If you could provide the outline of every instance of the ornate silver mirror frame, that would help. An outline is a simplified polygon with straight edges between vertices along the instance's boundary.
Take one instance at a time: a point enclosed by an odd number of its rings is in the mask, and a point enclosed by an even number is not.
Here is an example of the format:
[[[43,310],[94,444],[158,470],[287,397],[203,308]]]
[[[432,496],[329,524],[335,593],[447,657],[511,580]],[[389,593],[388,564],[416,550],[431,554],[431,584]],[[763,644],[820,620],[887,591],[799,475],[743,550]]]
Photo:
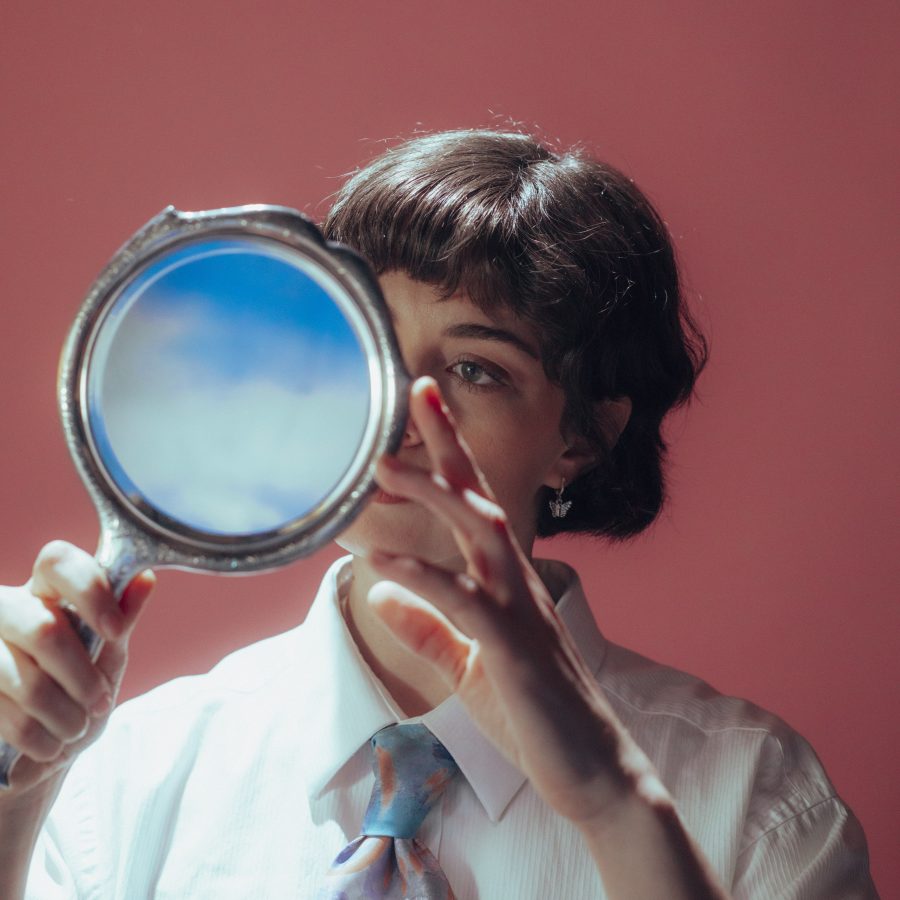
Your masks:
[[[58,385],[58,401],[64,432],[72,458],[98,512],[101,531],[97,554],[118,597],[134,575],[148,567],[169,567],[237,574],[274,568],[315,551],[351,523],[374,486],[374,468],[378,457],[399,447],[406,421],[409,383],[379,285],[367,263],[349,248],[325,241],[317,227],[297,211],[280,206],[256,205],[186,213],[169,206],[138,231],[113,257],[88,292],[63,348]],[[257,243],[313,275],[349,325],[367,360],[369,388],[368,419],[360,429],[364,436],[343,476],[312,506],[299,512],[295,518],[263,531],[234,534],[207,531],[178,520],[137,494],[125,491],[105,463],[92,427],[90,375],[94,353],[112,308],[143,271],[170,253],[211,238]],[[70,612],[71,618],[93,658],[100,652],[101,638]],[[5,785],[17,754],[0,742],[0,785]]]

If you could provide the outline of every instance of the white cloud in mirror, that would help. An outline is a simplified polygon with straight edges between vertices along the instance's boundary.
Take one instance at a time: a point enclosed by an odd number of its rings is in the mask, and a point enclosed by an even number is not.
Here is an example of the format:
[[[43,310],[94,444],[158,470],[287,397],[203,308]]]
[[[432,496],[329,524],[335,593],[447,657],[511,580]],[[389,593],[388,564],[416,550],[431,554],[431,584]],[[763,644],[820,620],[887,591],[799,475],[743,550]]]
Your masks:
[[[194,527],[227,535],[271,530],[311,510],[332,490],[350,466],[362,439],[369,412],[370,389],[367,360],[353,332],[337,308],[314,290],[315,316],[309,316],[309,302],[261,307],[258,301],[215,297],[203,292],[179,293],[159,281],[122,315],[106,351],[97,383],[102,422],[95,409],[101,454],[116,481],[128,491],[135,489],[159,510]]]

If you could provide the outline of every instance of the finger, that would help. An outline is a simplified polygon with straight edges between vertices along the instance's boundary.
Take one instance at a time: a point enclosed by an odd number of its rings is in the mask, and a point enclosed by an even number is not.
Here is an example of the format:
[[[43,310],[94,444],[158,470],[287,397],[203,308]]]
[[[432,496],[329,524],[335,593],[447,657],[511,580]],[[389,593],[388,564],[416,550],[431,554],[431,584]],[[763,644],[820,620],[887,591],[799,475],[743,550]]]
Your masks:
[[[64,611],[53,603],[35,596],[26,589],[7,589],[0,592],[0,620],[3,624],[3,641],[26,654],[78,704],[88,711],[111,701],[111,687],[93,664]]]
[[[117,640],[126,628],[124,618],[103,569],[94,558],[82,550],[62,541],[54,541],[44,547],[40,552],[35,563],[32,577],[27,586],[35,596],[54,601],[65,601],[72,605],[80,617],[106,640]]]
[[[376,553],[370,558],[375,568],[389,580],[376,583],[369,592],[369,601],[386,623],[409,648],[435,664],[456,691],[472,666],[473,647],[479,647],[484,674],[508,713],[514,731],[525,737],[546,732],[550,722],[558,722],[561,729],[574,720],[590,721],[589,713],[596,701],[593,676],[553,616],[508,616],[491,603],[471,579],[441,570],[413,558]]]
[[[376,469],[377,482],[388,492],[415,500],[446,521],[452,529],[472,575],[484,586],[492,590],[499,601],[505,602],[522,587],[521,564],[524,558],[510,530],[506,514],[494,501],[468,488],[458,488],[439,475],[432,474],[393,457],[382,457]]]
[[[500,627],[495,603],[473,578],[466,574],[449,572],[412,557],[387,554],[377,551],[368,556],[374,570],[387,579],[393,588],[404,591],[403,597],[423,598],[454,628],[465,637],[477,640],[486,645],[496,643]],[[376,593],[375,597],[381,597],[382,593]]]
[[[0,692],[18,705],[24,713],[36,720],[54,737],[60,741],[71,741],[83,735],[87,730],[89,719],[84,709],[73,701],[47,674],[40,670],[28,656],[13,646],[4,643],[0,648]]]
[[[546,660],[548,647],[561,646],[564,652],[571,643],[550,602],[544,604],[539,595],[532,595],[536,602],[528,604],[505,604],[497,602],[492,592],[480,586],[477,581],[466,574],[449,572],[412,557],[375,551],[367,559],[378,574],[405,589],[414,596],[422,597],[459,632],[465,637],[476,641],[483,647],[485,658],[490,658],[492,670],[498,673],[501,679],[519,679],[533,663]]]
[[[466,676],[473,643],[464,636],[433,608],[416,595],[408,591],[400,584],[384,581],[372,586],[367,599],[379,616],[404,645],[436,668],[451,690],[456,690]]]
[[[486,520],[497,530],[503,530],[506,517],[502,509],[492,500],[472,489],[446,479],[442,474],[431,472],[409,464],[396,457],[384,456],[378,460],[376,468],[376,480],[385,490],[429,505],[435,513],[453,517],[453,523],[467,531],[476,530]],[[466,502],[462,505],[458,504],[460,499]]]
[[[434,469],[456,487],[468,488],[493,498],[491,491],[471,452],[458,432],[449,410],[444,402],[436,381],[429,377],[421,377],[413,385],[410,396],[410,411],[425,445]]]
[[[0,695],[0,738],[14,748],[34,760],[40,762],[48,762],[59,756],[64,744],[48,732],[41,723],[27,714],[13,701],[4,695]]]

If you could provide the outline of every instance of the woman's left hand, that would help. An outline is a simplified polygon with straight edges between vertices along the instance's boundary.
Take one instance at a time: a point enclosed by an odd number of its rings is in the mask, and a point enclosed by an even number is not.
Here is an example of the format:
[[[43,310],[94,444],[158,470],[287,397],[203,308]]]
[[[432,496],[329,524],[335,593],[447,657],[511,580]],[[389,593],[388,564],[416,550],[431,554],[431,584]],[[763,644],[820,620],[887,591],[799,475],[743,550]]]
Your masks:
[[[419,379],[411,392],[411,414],[429,454],[431,473],[389,456],[379,462],[376,479],[387,492],[421,503],[450,526],[466,565],[466,572],[450,572],[413,557],[372,552],[370,562],[387,581],[376,584],[368,599],[397,638],[436,667],[453,691],[457,693],[480,728],[529,779],[533,787],[551,807],[583,828],[605,820],[639,777],[653,769],[617,719],[554,608],[549,592],[533,569],[471,455],[459,437],[432,379]]]

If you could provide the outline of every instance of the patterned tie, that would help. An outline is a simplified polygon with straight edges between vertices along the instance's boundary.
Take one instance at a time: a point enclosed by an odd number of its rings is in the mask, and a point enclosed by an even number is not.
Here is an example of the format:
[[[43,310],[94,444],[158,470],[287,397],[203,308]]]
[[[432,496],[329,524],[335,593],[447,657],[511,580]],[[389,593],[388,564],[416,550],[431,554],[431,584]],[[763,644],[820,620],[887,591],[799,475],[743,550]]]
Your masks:
[[[320,900],[369,900],[374,897],[402,900],[453,900],[454,895],[435,857],[415,836],[429,811],[459,770],[449,752],[423,724],[392,725],[376,733],[372,740],[375,783],[360,835],[338,855],[326,877]]]

